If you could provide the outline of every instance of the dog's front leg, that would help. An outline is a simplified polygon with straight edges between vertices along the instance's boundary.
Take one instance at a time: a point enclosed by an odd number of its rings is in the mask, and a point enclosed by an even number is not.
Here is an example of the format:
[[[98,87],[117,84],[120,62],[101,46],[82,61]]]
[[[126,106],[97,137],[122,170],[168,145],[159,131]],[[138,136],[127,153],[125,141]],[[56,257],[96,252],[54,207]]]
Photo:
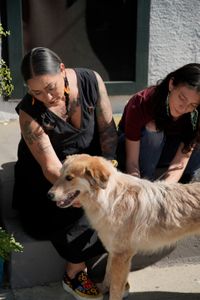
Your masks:
[[[123,296],[124,288],[127,281],[128,273],[129,273],[132,255],[132,253],[128,252],[123,252],[125,253],[121,253],[112,255],[110,263],[109,275],[110,283],[110,295],[109,300],[121,300]]]
[[[112,256],[111,254],[108,254],[106,269],[104,279],[102,283],[100,288],[102,292],[103,293],[107,292],[109,290],[110,286],[110,274],[111,274],[110,270],[111,266]]]

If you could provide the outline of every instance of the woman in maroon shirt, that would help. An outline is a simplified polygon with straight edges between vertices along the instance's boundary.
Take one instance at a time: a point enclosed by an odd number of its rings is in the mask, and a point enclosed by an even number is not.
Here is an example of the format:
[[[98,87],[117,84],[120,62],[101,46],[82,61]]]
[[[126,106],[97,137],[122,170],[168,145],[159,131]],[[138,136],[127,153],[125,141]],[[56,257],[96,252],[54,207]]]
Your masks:
[[[200,151],[197,146],[200,140],[200,126],[199,121],[200,99],[200,64],[192,63],[184,66],[170,73],[161,81],[157,85],[149,87],[135,94],[129,101],[125,107],[122,117],[119,123],[119,140],[118,153],[119,167],[121,170],[138,177],[144,177],[153,180],[156,178],[155,172],[157,168],[166,166],[167,170],[161,178],[169,182],[178,182],[182,177],[189,179],[200,165]],[[126,159],[124,159],[124,153],[126,153]]]

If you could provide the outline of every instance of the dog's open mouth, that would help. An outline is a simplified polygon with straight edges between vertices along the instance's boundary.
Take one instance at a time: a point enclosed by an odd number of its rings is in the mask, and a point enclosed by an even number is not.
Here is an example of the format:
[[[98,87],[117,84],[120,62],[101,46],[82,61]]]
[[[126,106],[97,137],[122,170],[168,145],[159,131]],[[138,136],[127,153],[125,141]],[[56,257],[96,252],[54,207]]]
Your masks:
[[[74,192],[68,193],[67,198],[66,198],[63,200],[57,201],[56,203],[58,207],[63,208],[71,205],[72,201],[81,193],[79,192],[81,191],[77,190]]]

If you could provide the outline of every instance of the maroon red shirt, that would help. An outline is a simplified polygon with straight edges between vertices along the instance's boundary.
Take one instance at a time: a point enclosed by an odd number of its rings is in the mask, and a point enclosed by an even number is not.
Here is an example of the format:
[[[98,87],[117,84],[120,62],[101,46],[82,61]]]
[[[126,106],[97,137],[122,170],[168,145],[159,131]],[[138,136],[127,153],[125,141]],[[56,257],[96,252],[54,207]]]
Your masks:
[[[119,123],[119,132],[125,133],[126,138],[133,141],[138,141],[141,137],[142,129],[145,128],[146,124],[154,119],[152,109],[152,105],[151,96],[154,92],[156,87],[155,86],[151,86],[133,95],[126,105],[121,119]],[[188,113],[183,115],[179,118],[177,120],[173,120],[173,118],[169,118],[165,124],[163,130],[167,136],[177,136],[183,142],[191,140],[193,133],[191,122],[190,113]],[[191,130],[185,130],[189,128]]]
[[[142,130],[149,121],[153,120],[151,105],[149,100],[151,95],[154,91],[156,87],[149,87],[133,95],[126,105],[121,119],[119,123],[119,128],[124,132],[126,137],[130,140],[131,140],[135,141],[140,140]]]

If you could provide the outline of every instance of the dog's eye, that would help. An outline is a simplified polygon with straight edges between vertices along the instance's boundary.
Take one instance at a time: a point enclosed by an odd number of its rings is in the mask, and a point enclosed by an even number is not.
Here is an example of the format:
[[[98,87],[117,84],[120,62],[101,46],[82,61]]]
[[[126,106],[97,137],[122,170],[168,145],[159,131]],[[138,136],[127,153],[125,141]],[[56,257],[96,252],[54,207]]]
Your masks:
[[[66,175],[65,179],[68,181],[70,181],[74,178],[70,175]]]

